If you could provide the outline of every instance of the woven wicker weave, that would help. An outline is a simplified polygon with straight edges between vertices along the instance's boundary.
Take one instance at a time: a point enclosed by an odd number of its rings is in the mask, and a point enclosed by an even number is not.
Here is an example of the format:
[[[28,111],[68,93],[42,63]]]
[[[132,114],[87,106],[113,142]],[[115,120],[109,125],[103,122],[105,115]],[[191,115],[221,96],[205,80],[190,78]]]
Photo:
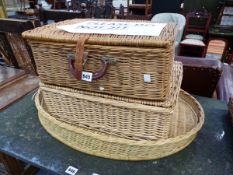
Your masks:
[[[183,64],[182,66],[181,62],[177,62],[175,61],[173,65],[173,69],[172,71],[173,73],[171,79],[170,88],[168,93],[169,93],[165,100],[166,101],[151,101],[134,99],[125,97],[121,97],[112,95],[108,95],[100,93],[89,92],[87,91],[69,90],[70,91],[88,95],[101,97],[109,99],[113,99],[115,100],[128,102],[133,103],[143,104],[146,105],[162,107],[167,108],[174,108],[175,105],[178,98],[179,93],[183,75]],[[54,86],[46,84],[41,83],[42,88],[44,86],[54,88]],[[60,90],[66,90],[67,92],[67,88],[65,88],[59,87]]]
[[[204,122],[204,115],[203,110],[197,101],[192,97],[183,91],[181,91],[179,98],[179,102],[175,110],[174,116],[172,118],[169,130],[169,138],[155,141],[147,140],[143,140],[137,141],[129,139],[122,138],[108,134],[91,130],[61,122],[52,116],[49,115],[43,108],[40,103],[42,98],[39,99],[39,94],[37,94],[36,99],[36,104],[38,111],[40,120],[45,129],[54,137],[71,147],[86,153],[102,157],[114,159],[127,160],[144,160],[160,158],[166,156],[170,155],[184,148],[191,143],[202,126]]]
[[[59,30],[55,27],[60,25],[78,23],[87,20],[76,19],[45,26],[23,33],[23,36],[28,39],[32,48],[38,71],[41,81],[46,84],[54,85],[87,91],[138,99],[152,100],[157,101],[163,101],[167,98],[170,87],[171,71],[173,63],[173,49],[175,26],[170,23],[166,26],[158,37],[138,36],[99,35],[95,34],[90,35],[85,45],[85,50],[88,54],[88,60],[84,66],[85,71],[95,72],[101,69],[101,64],[100,57],[107,56],[116,60],[115,64],[109,66],[105,75],[99,79],[91,82],[80,81],[74,78],[70,73],[68,64],[67,55],[71,53],[75,53],[76,44],[84,34],[73,34]],[[144,74],[150,74],[152,82],[148,83],[144,82]]]
[[[161,138],[168,138],[168,131],[171,117],[173,113],[173,109],[166,109],[162,108],[143,105],[134,103],[120,102],[116,100],[108,99],[100,97],[85,95],[75,92],[73,92],[68,89],[62,90],[58,88],[55,88],[42,87],[40,88],[43,99],[42,103],[48,112],[58,120],[63,122],[82,127],[100,131],[106,133],[113,135],[117,135],[121,137],[127,138],[131,138],[135,140],[147,139],[154,140]]]
[[[173,115],[173,111],[177,101],[180,89],[180,85],[182,74],[182,65],[177,63],[174,65],[173,84],[168,103],[157,103],[157,105],[170,105],[166,108],[145,105],[141,105],[138,103],[128,103],[123,101],[121,102],[113,96],[107,98],[102,98],[100,94],[91,93],[53,86],[49,85],[41,84],[40,89],[43,95],[43,104],[48,112],[57,119],[70,124],[84,127],[123,137],[137,140],[144,139],[148,139],[153,140],[161,138],[167,138],[170,119]]]

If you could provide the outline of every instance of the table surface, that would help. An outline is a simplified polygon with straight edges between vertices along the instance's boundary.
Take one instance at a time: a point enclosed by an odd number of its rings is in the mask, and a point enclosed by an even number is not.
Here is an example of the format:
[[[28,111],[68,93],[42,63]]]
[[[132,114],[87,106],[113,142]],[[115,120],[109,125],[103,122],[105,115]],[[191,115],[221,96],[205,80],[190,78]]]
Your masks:
[[[202,104],[206,116],[205,123],[194,142],[190,144],[187,148],[173,155],[158,160],[144,161],[121,161],[106,159],[88,155],[72,149],[51,137],[42,127],[38,120],[37,113],[31,93],[15,104],[0,113],[1,122],[0,123],[0,151],[6,153],[26,162],[30,163],[40,168],[46,169],[64,175],[68,166],[72,166],[80,169],[75,175],[94,175],[93,172],[102,175],[170,175],[219,175],[228,175],[233,174],[233,130],[231,126],[230,120],[226,104],[223,102],[203,97],[197,97],[197,100]]]

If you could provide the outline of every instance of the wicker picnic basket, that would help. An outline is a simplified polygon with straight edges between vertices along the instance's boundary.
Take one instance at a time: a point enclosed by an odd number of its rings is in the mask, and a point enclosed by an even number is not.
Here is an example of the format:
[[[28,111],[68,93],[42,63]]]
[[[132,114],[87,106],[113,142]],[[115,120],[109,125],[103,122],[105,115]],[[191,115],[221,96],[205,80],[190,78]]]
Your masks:
[[[170,155],[181,150],[191,143],[196,136],[198,131],[200,130],[204,122],[204,115],[203,110],[200,105],[195,99],[185,92],[181,90],[178,101],[169,126],[169,134],[167,139],[151,140],[144,139],[138,140],[127,138],[123,138],[107,133],[94,130],[60,121],[55,117],[51,115],[47,112],[43,102],[43,95],[39,92],[36,96],[35,100],[38,111],[40,121],[43,126],[52,136],[69,146],[80,151],[93,155],[107,158],[123,160],[142,160],[155,159]]]
[[[170,87],[171,74],[173,63],[173,50],[175,30],[175,25],[171,24],[167,24],[162,31],[159,36],[155,37],[145,36],[137,36],[97,34],[76,34],[63,31],[57,28],[58,26],[83,22],[88,19],[74,19],[37,28],[23,33],[23,36],[28,39],[32,49],[40,78],[43,83],[53,85],[86,91],[121,97],[135,99],[139,101],[166,101]],[[76,73],[78,69],[90,72],[94,72],[92,76],[96,75],[92,82],[80,81]],[[145,82],[144,75],[150,75],[151,82]],[[85,58],[80,58],[84,56]]]
[[[180,90],[180,86],[182,77],[182,63],[175,62],[173,68],[173,72],[172,84],[169,103],[157,102],[157,106],[151,106],[134,102],[126,102],[126,100],[121,101],[118,99],[101,97],[101,94],[75,90],[73,89],[43,84],[40,84],[40,89],[43,100],[43,104],[47,112],[58,120],[67,123],[95,130],[125,138],[135,139],[136,140],[147,139],[154,140],[162,138],[168,138],[168,133],[171,117],[173,117],[174,107],[176,104]],[[163,107],[167,105],[167,108]]]

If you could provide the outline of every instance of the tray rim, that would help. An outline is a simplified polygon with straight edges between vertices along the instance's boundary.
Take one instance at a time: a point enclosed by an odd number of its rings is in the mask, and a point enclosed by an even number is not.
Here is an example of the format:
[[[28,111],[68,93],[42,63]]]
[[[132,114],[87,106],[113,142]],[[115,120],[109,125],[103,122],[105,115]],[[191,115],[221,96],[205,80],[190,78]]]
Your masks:
[[[193,97],[183,90],[181,90],[179,96],[179,98],[182,98],[182,95],[187,97],[194,101],[198,108],[199,107],[200,108],[200,112],[199,116],[200,116],[198,124],[192,129],[185,134],[180,135],[172,138],[164,139],[160,139],[155,141],[145,140],[130,140],[131,145],[138,145],[145,144],[154,145],[154,144],[158,145],[162,145],[167,143],[168,141],[168,139],[172,142],[183,140],[183,138],[186,138],[192,135],[197,133],[200,130],[204,123],[204,113],[203,109],[197,100]],[[51,121],[52,121],[61,127],[67,130],[69,130],[73,132],[76,131],[79,133],[83,134],[83,131],[87,131],[90,129],[80,128],[82,127],[73,126],[69,124],[59,121],[47,113],[40,104],[39,99],[39,93],[37,93],[35,97],[35,103],[37,108],[39,112],[43,113]],[[88,135],[97,136],[97,138],[100,134],[102,138],[99,139],[105,141],[106,141],[105,138],[110,139],[109,142],[118,140],[117,141],[120,143],[125,143],[125,141],[129,141],[128,139],[116,137],[117,136],[111,136],[111,140],[110,137],[106,134],[104,134],[97,131],[93,131],[95,132],[94,134],[92,130],[91,133],[92,134],[86,134],[88,137]]]
[[[155,159],[167,156],[175,153],[183,149],[191,143],[195,138],[198,132],[201,128],[204,122],[204,114],[203,110],[201,106],[192,96],[185,92],[186,91],[181,90],[179,98],[188,98],[193,101],[197,108],[200,108],[198,116],[199,118],[197,125],[192,129],[185,134],[180,135],[172,138],[165,139],[161,139],[154,141],[146,140],[142,140],[136,141],[109,135],[105,133],[100,133],[100,132],[78,127],[65,123],[61,122],[57,120],[51,116],[40,106],[39,96],[38,92],[35,98],[36,107],[37,107],[39,115],[39,119],[41,123],[47,132],[55,138],[70,147],[76,150],[89,154],[101,157],[114,159],[121,160],[148,160]],[[100,141],[107,142],[110,144],[114,143],[114,144],[118,143],[122,145],[132,146],[145,147],[160,147],[165,146],[171,144],[175,144],[180,142],[185,141],[182,147],[171,149],[160,156],[141,157],[133,156],[128,157],[112,155],[104,155],[95,151],[86,150],[84,149],[75,147],[72,143],[64,143],[64,138],[55,133],[51,132],[49,128],[47,128],[43,122],[43,118],[52,122],[60,129],[66,130],[69,132],[74,132],[77,134],[82,135],[86,137],[91,137]]]

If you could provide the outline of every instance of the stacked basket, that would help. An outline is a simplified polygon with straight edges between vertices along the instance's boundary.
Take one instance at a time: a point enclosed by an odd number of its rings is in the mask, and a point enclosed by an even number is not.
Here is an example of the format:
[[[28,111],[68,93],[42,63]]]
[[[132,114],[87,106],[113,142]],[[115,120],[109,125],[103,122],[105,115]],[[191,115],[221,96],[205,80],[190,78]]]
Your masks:
[[[39,92],[36,98],[36,103],[41,123],[50,134],[64,143],[78,150],[98,156],[116,159],[131,160],[141,160],[158,158],[177,152],[186,146],[193,140],[204,121],[203,110],[195,99],[180,89],[182,77],[182,64],[173,61],[173,49],[175,26],[171,24],[166,25],[158,37],[140,36],[84,34],[74,34],[59,30],[57,26],[82,22],[86,20],[75,19],[45,26],[28,31],[23,34],[28,40],[32,48],[41,82]],[[91,82],[81,80],[84,72],[92,72],[93,77]]]

